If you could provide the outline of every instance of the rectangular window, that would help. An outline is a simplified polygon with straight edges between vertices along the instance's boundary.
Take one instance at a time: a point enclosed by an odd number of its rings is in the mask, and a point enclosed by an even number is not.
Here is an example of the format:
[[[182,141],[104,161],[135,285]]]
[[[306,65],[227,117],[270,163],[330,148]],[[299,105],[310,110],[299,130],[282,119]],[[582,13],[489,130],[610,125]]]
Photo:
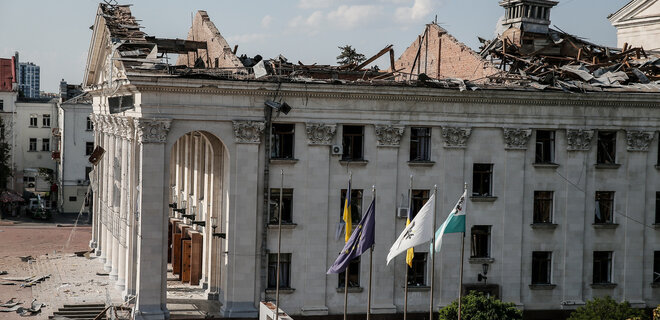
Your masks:
[[[594,251],[593,256],[593,284],[605,284],[612,283],[612,251]]]
[[[32,127],[37,127],[38,123],[38,116],[36,114],[32,114],[30,115],[29,126]]]
[[[276,159],[293,159],[294,145],[294,124],[272,124],[272,137],[271,154],[271,158]]]
[[[361,219],[362,205],[362,197],[363,191],[360,189],[351,189],[351,219],[353,224],[359,223]],[[340,216],[340,220],[343,220],[344,204],[345,204],[346,194],[347,189],[342,189],[341,192]]]
[[[534,206],[533,223],[552,223],[553,207],[553,191],[534,191]]]
[[[29,141],[29,151],[37,151],[37,139],[35,138],[30,138]]]
[[[348,272],[348,288],[360,288],[360,256],[349,263]],[[338,288],[344,288],[345,282],[346,271],[339,273],[338,280]]]
[[[656,204],[655,211],[655,224],[660,224],[660,192],[656,192],[656,197],[655,206]]]
[[[532,253],[532,284],[551,284],[551,261],[552,253],[544,251],[536,251]]]
[[[90,180],[90,176],[89,175],[92,170],[92,167],[85,167],[85,172],[84,179],[88,181]]]
[[[540,130],[536,130],[536,145],[535,162],[543,164],[554,163],[555,135],[555,131]]]
[[[427,253],[414,253],[412,263],[412,267],[408,266],[407,268],[408,276],[408,286],[426,286],[426,275],[427,257]]]
[[[425,127],[411,127],[410,148],[410,161],[430,161],[431,132],[431,128]]]
[[[481,164],[475,163],[473,166],[473,196],[481,196],[483,197],[492,196],[492,182],[493,164]]]
[[[94,142],[86,142],[86,146],[85,153],[86,156],[90,156],[93,152],[94,150]]]
[[[282,194],[282,223],[292,223],[292,205],[293,189],[285,188]],[[274,188],[270,190],[271,195],[270,198],[270,217],[269,224],[278,224],[279,207],[280,195],[280,188]]]
[[[660,283],[660,251],[654,251],[654,256],[653,271],[653,275],[652,280],[653,278],[653,283]]]
[[[0,99],[0,111],[4,111],[4,100]]]
[[[481,225],[477,225],[472,227],[471,232],[471,258],[490,258],[490,244],[491,226]]]
[[[48,114],[43,114],[42,117],[42,127],[50,127],[51,125],[51,116]]]
[[[290,288],[291,262],[291,253],[280,253],[279,288]],[[275,289],[277,286],[277,254],[270,253],[268,256],[268,289]]]
[[[597,164],[616,164],[616,131],[598,131],[597,156]]]
[[[343,132],[342,143],[343,151],[342,160],[364,160],[363,148],[364,126],[359,126],[343,125]]]
[[[429,198],[429,195],[430,191],[428,190],[412,190],[412,203],[411,218],[414,218],[419,211],[423,206]]]
[[[70,202],[75,202],[77,201],[77,197],[75,196],[70,196],[69,199]]]
[[[93,131],[93,123],[90,117],[88,116],[86,119],[86,130],[89,131]]]
[[[610,191],[597,191],[595,197],[596,202],[595,205],[595,224],[609,224],[614,223],[613,219],[614,199],[614,192]]]
[[[42,139],[42,151],[50,151],[50,140],[48,139]]]

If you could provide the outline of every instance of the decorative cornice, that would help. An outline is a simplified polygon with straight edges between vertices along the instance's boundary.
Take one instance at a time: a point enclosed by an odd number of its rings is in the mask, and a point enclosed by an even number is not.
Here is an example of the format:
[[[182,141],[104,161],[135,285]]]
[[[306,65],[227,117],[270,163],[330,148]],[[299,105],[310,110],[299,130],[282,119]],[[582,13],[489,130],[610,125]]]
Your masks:
[[[527,144],[532,132],[532,129],[508,128],[503,128],[504,137],[505,143],[505,149],[516,150],[523,150],[527,149]]]
[[[122,125],[122,137],[130,141],[132,141],[134,137],[135,127],[134,123],[133,118],[129,117],[123,117],[121,118],[120,118]]]
[[[232,121],[233,125],[235,142],[238,143],[250,143],[259,144],[261,141],[261,136],[265,128],[264,122],[254,121],[246,121],[238,120],[236,121]]]
[[[306,123],[306,127],[308,142],[308,144],[313,145],[331,145],[336,132],[336,124],[314,123]]]
[[[448,127],[444,127],[442,130],[442,135],[444,139],[444,148],[465,148],[468,140],[471,134],[471,128]]]
[[[106,134],[112,134],[112,123],[108,115],[103,114],[99,114],[98,116],[102,125],[102,131]]]
[[[152,119],[146,118],[138,118],[134,120],[134,127],[137,134],[137,138],[140,143],[165,143],[170,127],[171,123],[171,119],[153,118]]]
[[[567,151],[588,151],[591,146],[591,142],[594,134],[594,130],[572,129],[567,129]]]
[[[377,140],[377,145],[380,147],[398,147],[405,128],[404,126],[382,125],[375,125],[375,129]]]
[[[650,143],[653,139],[654,135],[654,132],[641,131],[637,130],[630,130],[626,132],[627,148],[628,151],[639,151],[644,152],[648,151]]]
[[[123,124],[120,118],[117,116],[110,115],[108,117],[110,121],[111,125],[111,133],[117,137],[121,137],[123,132]]]

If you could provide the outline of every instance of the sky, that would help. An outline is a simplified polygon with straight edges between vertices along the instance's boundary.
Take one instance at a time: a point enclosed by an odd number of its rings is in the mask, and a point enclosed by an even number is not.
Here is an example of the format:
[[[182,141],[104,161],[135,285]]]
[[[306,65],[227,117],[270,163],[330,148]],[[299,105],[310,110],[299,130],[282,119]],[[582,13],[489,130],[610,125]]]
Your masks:
[[[199,10],[205,10],[231,46],[239,45],[238,54],[254,55],[259,54],[266,58],[273,58],[281,54],[293,62],[301,61],[306,64],[336,64],[336,57],[339,53],[338,46],[351,45],[369,58],[386,46],[393,43],[396,58],[423,32],[425,24],[434,20],[460,41],[475,49],[479,47],[477,36],[488,39],[493,38],[497,23],[504,10],[498,4],[498,0],[272,0],[227,1],[223,0],[193,0],[181,1],[159,0],[133,0],[119,4],[133,4],[131,10],[148,35],[166,38],[186,38],[192,15]],[[60,79],[76,85],[82,82],[94,20],[99,1],[91,0],[0,0],[0,57],[9,58],[18,50],[20,62],[33,62],[41,67],[41,91],[57,92]],[[616,46],[616,31],[606,17],[626,4],[629,0],[559,0],[559,4],[551,12],[551,23],[564,31],[602,45]],[[376,63],[384,70],[389,63],[379,59]]]

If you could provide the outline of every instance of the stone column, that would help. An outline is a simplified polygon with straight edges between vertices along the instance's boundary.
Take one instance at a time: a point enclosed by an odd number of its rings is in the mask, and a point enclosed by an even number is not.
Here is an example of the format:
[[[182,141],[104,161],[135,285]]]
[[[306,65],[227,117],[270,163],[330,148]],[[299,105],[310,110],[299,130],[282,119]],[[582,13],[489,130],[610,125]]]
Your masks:
[[[206,194],[205,198],[207,214],[208,217],[206,230],[208,238],[208,247],[207,251],[209,255],[208,264],[208,285],[207,294],[209,300],[218,300],[220,296],[221,259],[224,259],[222,246],[224,239],[220,238],[216,238],[212,236],[213,228],[210,217],[213,216],[217,217],[217,224],[215,232],[221,233],[227,231],[223,228],[224,224],[225,213],[223,204],[225,202],[223,197],[225,193],[224,182],[224,149],[222,145],[217,141],[211,141],[211,145],[207,147]]]
[[[101,173],[102,165],[98,161],[94,168],[93,174],[94,178],[92,182],[93,189],[92,206],[92,225],[93,235],[90,244],[91,248],[95,249],[95,256],[101,256],[101,234],[102,236],[101,227],[102,225],[100,220],[101,216],[100,202],[101,188]],[[94,142],[95,146],[102,146],[102,129],[101,124],[97,117],[97,115],[92,113],[90,117],[93,123],[94,131]]]
[[[136,152],[134,121],[130,118],[131,133],[129,137],[128,162],[128,185],[129,185],[127,198],[128,216],[128,226],[127,235],[128,249],[126,265],[126,286],[123,295],[125,299],[135,294],[137,271],[137,222],[137,209],[136,205],[137,193],[136,189],[138,172],[140,167],[139,163],[139,159]]]
[[[111,139],[110,140],[111,134],[110,124],[108,122],[107,115],[99,115],[103,124],[104,135],[103,136],[104,141],[103,146],[106,151],[102,161],[103,170],[102,193],[101,197],[102,201],[101,205],[103,226],[102,239],[103,249],[101,258],[104,265],[104,270],[109,272],[111,265],[111,243],[109,240],[109,236],[111,232],[110,226],[111,228],[110,220],[111,222],[110,212],[108,204],[110,170],[112,154]]]
[[[126,263],[127,259],[127,254],[128,222],[128,189],[130,188],[129,175],[129,149],[130,147],[129,140],[132,136],[132,119],[123,117],[118,119],[121,124],[121,135],[122,139],[121,150],[121,170],[119,187],[121,188],[120,201],[120,225],[119,244],[118,267],[119,269],[118,274],[117,285],[118,289],[123,290],[125,287],[126,273],[127,267]]]
[[[164,216],[167,190],[166,178],[169,173],[166,165],[169,161],[169,157],[165,148],[165,144],[170,126],[171,120],[167,119],[135,119],[134,123],[139,143],[140,170],[139,175],[139,193],[138,198],[139,206],[138,211],[139,215],[137,243],[137,264],[136,299],[133,316],[135,320],[146,319],[164,319],[169,317],[166,305],[166,281],[167,263],[166,259],[167,227],[167,215]]]
[[[121,166],[121,154],[123,153],[121,149],[121,142],[122,138],[121,133],[121,125],[122,125],[117,116],[111,116],[110,118],[113,124],[113,143],[112,174],[112,179],[110,180],[112,193],[110,208],[111,207],[113,228],[112,235],[112,268],[110,274],[110,280],[117,280],[119,271],[119,239],[121,232],[121,222],[119,213],[120,191],[120,185],[119,185]]]

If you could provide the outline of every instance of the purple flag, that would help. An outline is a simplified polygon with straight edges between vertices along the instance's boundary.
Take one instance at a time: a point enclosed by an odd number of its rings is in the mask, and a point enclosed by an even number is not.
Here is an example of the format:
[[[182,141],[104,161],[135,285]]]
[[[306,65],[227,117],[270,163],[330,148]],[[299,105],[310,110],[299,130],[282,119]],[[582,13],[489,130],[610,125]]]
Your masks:
[[[351,261],[361,255],[373,246],[374,242],[375,228],[375,199],[374,199],[359,223],[355,228],[351,235],[351,236],[334,263],[327,272],[327,274],[337,274],[345,271]]]

